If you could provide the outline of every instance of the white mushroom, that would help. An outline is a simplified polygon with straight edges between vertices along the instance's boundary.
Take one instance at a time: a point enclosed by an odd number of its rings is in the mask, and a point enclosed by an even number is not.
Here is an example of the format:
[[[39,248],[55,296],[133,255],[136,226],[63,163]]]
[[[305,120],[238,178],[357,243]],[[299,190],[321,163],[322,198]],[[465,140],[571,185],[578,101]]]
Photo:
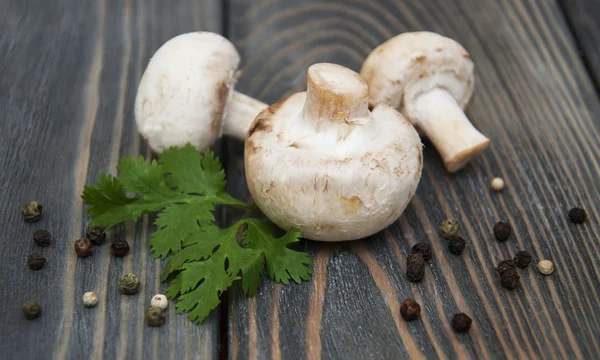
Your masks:
[[[228,40],[218,34],[207,32],[195,32],[180,35],[168,41],[158,49],[149,62],[138,88],[135,104],[135,116],[138,130],[154,151],[159,152],[171,146],[180,146],[190,143],[200,149],[211,146],[223,133],[243,140],[251,123],[257,114],[267,106],[263,103],[233,90],[237,77],[237,69],[240,59],[238,52]]]
[[[379,103],[371,112],[368,105],[369,87],[358,73],[338,65],[322,63],[313,65],[308,70],[307,91],[295,94],[269,107],[259,114],[251,126],[245,145],[245,169],[248,186],[253,199],[264,214],[283,229],[297,228],[309,239],[327,241],[354,240],[374,234],[397,220],[416,191],[422,168],[422,144],[414,127],[395,108]]]
[[[369,84],[371,91],[371,102],[376,103],[381,102],[399,109],[415,126],[422,133],[429,138],[438,150],[448,171],[453,172],[458,171],[472,158],[488,147],[490,140],[473,127],[463,110],[472,98],[475,79],[474,65],[466,50],[454,40],[429,32],[414,32],[399,35],[389,40],[378,47],[368,56],[361,70],[361,74]]]

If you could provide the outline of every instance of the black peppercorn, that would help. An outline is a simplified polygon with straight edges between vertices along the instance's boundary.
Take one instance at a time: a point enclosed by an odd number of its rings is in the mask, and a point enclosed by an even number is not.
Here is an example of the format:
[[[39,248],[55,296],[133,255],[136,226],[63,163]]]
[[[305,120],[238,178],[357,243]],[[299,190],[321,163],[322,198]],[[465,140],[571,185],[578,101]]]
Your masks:
[[[88,227],[86,230],[86,237],[95,245],[101,245],[104,241],[106,237],[106,234],[104,233],[105,229],[106,228],[102,227],[95,226],[93,227]]]
[[[451,253],[455,255],[460,255],[465,248],[466,244],[466,243],[465,239],[460,236],[448,240],[448,248]]]
[[[513,259],[516,266],[522,269],[527,267],[532,261],[532,257],[530,253],[526,251],[518,251],[515,255],[514,259]]]
[[[498,241],[506,241],[510,236],[512,231],[510,225],[507,223],[500,221],[494,225],[493,231],[495,236]]]
[[[518,274],[515,261],[511,260],[504,260],[499,263],[496,269],[499,274],[500,280],[502,286],[508,289],[515,289],[518,285],[520,279],[520,275]]]
[[[447,219],[443,221],[440,231],[441,235],[446,238],[449,239],[457,236],[460,228],[460,224],[458,219],[452,218],[451,219]]]
[[[500,262],[497,267],[496,270],[500,275],[508,271],[516,269],[516,266],[514,261],[512,260],[504,260]]]
[[[431,248],[429,244],[424,242],[420,242],[416,244],[411,248],[411,254],[416,253],[420,253],[422,254],[425,261],[429,261],[432,259]]]
[[[152,306],[147,309],[145,316],[148,325],[152,327],[159,327],[163,325],[166,321],[165,311],[159,307],[153,306]]]
[[[22,311],[26,319],[30,319],[28,320],[34,319],[40,316],[41,310],[40,306],[36,303],[33,301],[28,301],[22,306]]]
[[[130,247],[126,240],[123,239],[119,237],[117,237],[112,243],[110,247],[110,251],[112,255],[119,257],[122,257],[127,255],[130,249]]]
[[[412,299],[408,298],[410,299],[403,300],[405,301],[401,304],[400,311],[401,315],[405,321],[411,321],[416,319],[420,316],[421,312],[421,308],[419,304]]]
[[[32,222],[38,221],[41,217],[42,210],[42,206],[38,203],[34,201],[30,201],[30,202],[24,205],[22,209],[22,215],[25,221]]]
[[[408,256],[407,261],[407,269],[406,274],[409,281],[413,282],[417,282],[421,281],[424,275],[425,269],[425,261],[423,255],[420,253],[413,253]]]
[[[38,246],[45,247],[50,245],[51,239],[51,235],[49,231],[42,229],[38,229],[34,234],[34,241]]]
[[[29,267],[34,270],[38,270],[44,267],[46,260],[43,256],[38,253],[33,253],[28,256],[28,260],[27,262]]]
[[[587,219],[587,214],[585,210],[579,207],[575,207],[571,209],[570,209],[568,213],[568,216],[570,220],[574,223],[582,223],[586,221]]]
[[[453,329],[457,332],[462,333],[467,332],[470,328],[472,324],[472,320],[469,316],[464,313],[455,314],[451,321]]]
[[[74,248],[76,252],[79,257],[86,257],[91,255],[93,251],[93,245],[89,239],[85,238],[81,238],[77,240],[76,240],[74,244]]]

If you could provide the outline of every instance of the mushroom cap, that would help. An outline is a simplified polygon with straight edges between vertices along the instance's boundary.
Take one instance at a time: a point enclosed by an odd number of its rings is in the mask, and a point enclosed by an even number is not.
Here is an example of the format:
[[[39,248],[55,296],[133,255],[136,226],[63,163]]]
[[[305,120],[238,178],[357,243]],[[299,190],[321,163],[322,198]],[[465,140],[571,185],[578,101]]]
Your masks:
[[[422,172],[422,143],[412,124],[393,108],[381,103],[370,112],[368,108],[368,86],[358,74],[348,69],[332,77],[327,71],[319,75],[319,69],[338,66],[331,64],[316,64],[309,68],[308,91],[297,93],[269,107],[259,114],[251,126],[245,145],[245,168],[248,187],[255,202],[265,215],[283,229],[297,228],[308,239],[326,241],[354,240],[371,235],[385,228],[398,219],[415,193]],[[316,107],[324,107],[323,98],[329,95],[342,98],[335,100],[344,107],[319,109],[321,115],[329,110],[334,117],[348,109],[345,121],[324,123],[321,116],[315,116]],[[364,105],[364,114],[362,118],[351,115],[359,109],[346,101],[349,97],[358,97]],[[334,90],[328,95],[318,94],[314,87],[331,86]]]
[[[135,103],[135,117],[138,130],[154,151],[160,152],[171,146],[182,146],[189,143],[200,149],[211,146],[222,133],[224,112],[236,81],[235,75],[240,59],[238,52],[228,40],[218,34],[207,32],[194,32],[180,35],[171,39],[159,48],[150,60],[139,85]]]
[[[410,32],[401,34],[385,42],[372,51],[365,61],[361,70],[361,74],[369,84],[371,93],[370,98],[373,103],[383,103],[397,108],[415,124],[419,121],[417,112],[413,109],[414,99],[421,94],[436,88],[443,88],[453,96],[459,106],[464,109],[468,104],[473,94],[475,79],[475,67],[467,51],[457,42],[452,39],[430,32]]]

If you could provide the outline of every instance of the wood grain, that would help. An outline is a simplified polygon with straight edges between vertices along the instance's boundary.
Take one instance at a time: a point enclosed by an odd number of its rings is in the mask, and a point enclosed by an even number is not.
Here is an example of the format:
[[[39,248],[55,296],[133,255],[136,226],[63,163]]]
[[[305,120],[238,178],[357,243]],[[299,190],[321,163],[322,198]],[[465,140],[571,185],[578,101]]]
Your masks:
[[[192,325],[185,315],[176,315],[172,305],[169,309],[167,324],[159,329],[146,327],[143,316],[153,294],[166,291],[166,285],[159,283],[161,262],[152,258],[148,246],[152,218],[146,217],[137,224],[129,224],[116,229],[131,245],[130,256],[116,259],[109,254],[110,239],[89,258],[77,259],[72,248],[73,241],[81,236],[88,221],[80,196],[83,186],[97,181],[100,171],[113,172],[120,157],[128,155],[151,155],[137,134],[133,117],[134,98],[141,75],[151,55],[165,41],[180,33],[203,29],[217,32],[221,31],[221,3],[215,0],[173,0],[168,2],[152,0],[59,0],[50,2],[38,0],[12,1],[0,1],[0,104],[0,140],[0,215],[3,224],[0,236],[0,272],[2,276],[0,318],[0,352],[3,358],[20,359],[149,359],[216,358],[218,343],[218,313],[211,316],[203,326]],[[131,271],[141,277],[142,286],[139,294],[127,297],[119,294],[116,283],[122,274]],[[20,205],[34,198],[44,206],[42,220],[36,223],[25,223],[20,216]],[[20,306],[31,298],[42,306],[42,317],[33,321],[24,320]],[[53,235],[53,245],[44,249],[34,246],[32,235],[37,228],[47,228]],[[26,267],[26,256],[33,251],[41,252],[48,260],[45,269],[35,272]],[[100,302],[96,308],[86,310],[81,303],[82,293],[93,290],[99,294]]]
[[[572,29],[580,54],[583,58],[590,74],[595,83],[596,88],[600,88],[600,13],[600,0],[561,0],[560,3],[568,23]]]
[[[307,1],[279,0],[230,0],[229,36],[243,55],[243,75],[236,89],[268,103],[305,88],[306,68],[315,62],[335,62],[358,71],[368,52],[385,40],[404,31],[429,30],[454,38],[468,49],[478,69],[476,96],[467,114],[477,128],[492,139],[492,147],[459,174],[448,175],[429,141],[425,141],[425,166],[418,192],[401,219],[387,229],[366,240],[344,244],[303,243],[315,260],[312,282],[299,285],[279,286],[265,280],[257,296],[249,299],[237,293],[229,295],[229,356],[233,359],[258,358],[310,359],[423,358],[597,358],[600,352],[597,334],[600,330],[600,267],[597,261],[600,250],[600,121],[600,101],[576,48],[574,38],[556,1],[483,0],[365,1],[355,0]],[[532,252],[535,263],[542,259],[554,260],[556,272],[545,278],[533,266],[521,272],[520,288],[511,292],[502,288],[494,270],[495,264],[522,249]],[[405,279],[405,260],[411,246],[418,241],[430,242],[435,254],[422,283],[412,284]],[[238,196],[247,197],[241,143],[227,140],[225,157],[230,189]],[[468,246],[462,256],[451,255],[437,232],[440,222],[451,216],[461,219]],[[398,304],[410,296],[423,306],[422,320],[406,324],[398,315]],[[457,334],[451,330],[450,319],[457,312],[467,312],[475,322],[469,334]],[[507,243],[496,243],[490,230],[498,220],[510,221],[515,233]],[[589,223],[574,226],[565,216],[572,206],[583,206],[590,215]],[[507,188],[501,193],[491,192],[489,184],[493,176],[503,176]],[[230,222],[239,214],[229,213]]]

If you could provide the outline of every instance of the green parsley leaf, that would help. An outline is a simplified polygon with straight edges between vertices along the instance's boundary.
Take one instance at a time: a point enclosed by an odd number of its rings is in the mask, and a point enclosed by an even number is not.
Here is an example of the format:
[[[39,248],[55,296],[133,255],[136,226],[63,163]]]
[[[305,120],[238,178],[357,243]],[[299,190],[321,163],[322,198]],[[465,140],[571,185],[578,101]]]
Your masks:
[[[299,283],[310,278],[310,268],[311,260],[308,254],[292,250],[288,246],[298,242],[302,234],[292,229],[277,239],[279,229],[271,223],[250,218],[241,220],[224,230],[216,225],[214,216],[215,206],[224,205],[254,209],[226,193],[225,174],[217,158],[209,151],[202,154],[190,145],[180,148],[171,148],[162,153],[157,161],[146,161],[143,157],[122,159],[118,165],[119,177],[102,173],[97,184],[85,187],[82,197],[89,207],[87,213],[92,216],[91,225],[110,227],[128,220],[136,221],[144,214],[160,211],[155,221],[158,230],[151,235],[151,250],[155,258],[171,256],[163,272],[163,281],[173,279],[166,295],[179,300],[176,308],[181,312],[188,312],[190,320],[201,323],[219,303],[219,296],[236,281],[241,280],[243,291],[251,297],[256,293],[265,269],[271,279],[286,284],[291,280]]]

